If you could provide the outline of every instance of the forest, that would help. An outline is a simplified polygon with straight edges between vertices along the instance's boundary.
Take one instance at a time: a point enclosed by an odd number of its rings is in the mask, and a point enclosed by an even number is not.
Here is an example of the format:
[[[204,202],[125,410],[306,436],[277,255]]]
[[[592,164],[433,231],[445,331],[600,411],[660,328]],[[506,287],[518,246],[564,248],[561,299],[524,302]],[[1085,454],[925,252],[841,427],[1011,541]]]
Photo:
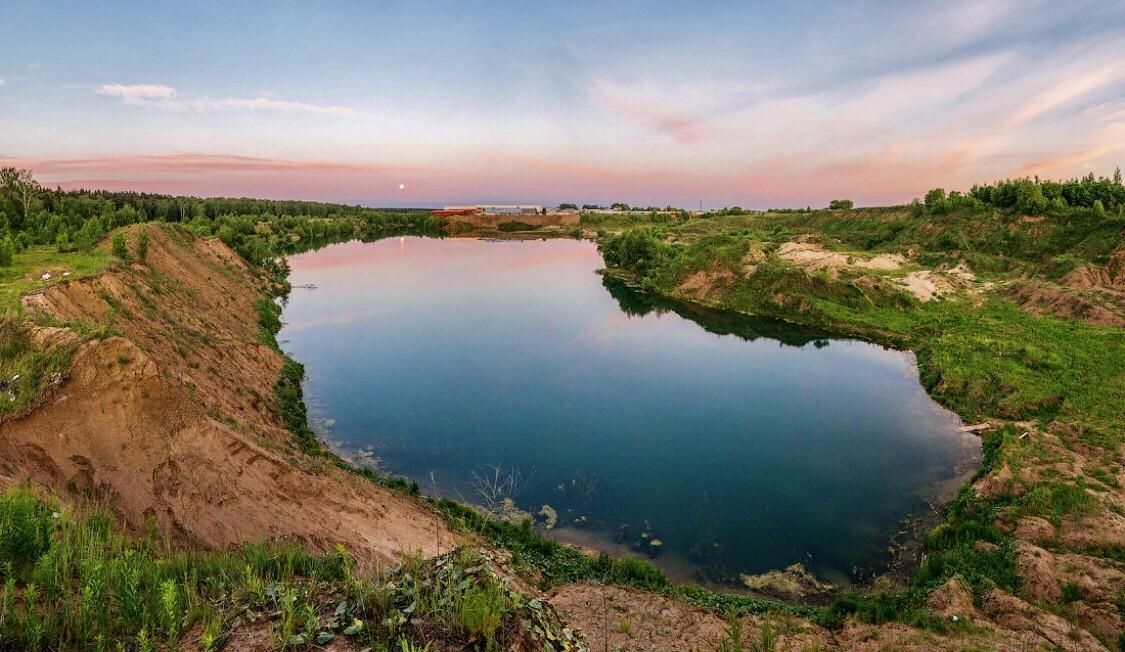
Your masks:
[[[0,168],[0,265],[10,264],[13,254],[35,245],[55,245],[60,252],[88,250],[106,234],[121,226],[152,221],[180,224],[199,235],[217,236],[251,262],[260,263],[287,250],[293,242],[328,240],[382,233],[388,230],[407,228],[426,230],[442,226],[443,221],[420,209],[378,209],[307,201],[242,198],[198,198],[122,191],[49,189],[38,183],[29,169]]]

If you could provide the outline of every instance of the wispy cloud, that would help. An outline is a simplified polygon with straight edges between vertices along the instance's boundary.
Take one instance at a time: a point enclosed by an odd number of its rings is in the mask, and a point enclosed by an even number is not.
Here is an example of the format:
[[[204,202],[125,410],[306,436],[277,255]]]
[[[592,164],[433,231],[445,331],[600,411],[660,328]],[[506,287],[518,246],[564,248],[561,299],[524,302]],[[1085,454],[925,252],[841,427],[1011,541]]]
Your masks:
[[[252,99],[236,98],[228,98],[216,100],[202,100],[197,104],[202,107],[217,109],[266,110],[288,112],[299,112],[348,116],[357,115],[353,109],[347,107],[324,105],[262,97]]]
[[[403,166],[393,166],[365,163],[307,160],[294,160],[219,154],[191,153],[172,153],[168,154],[107,156],[96,157],[20,159],[0,157],[0,162],[19,167],[29,167],[49,178],[63,175],[84,174],[94,170],[101,174],[124,174],[135,173],[158,174],[166,173],[187,174],[198,174],[222,172],[268,173],[289,172],[303,173],[314,172],[349,174],[369,174],[393,172],[414,172],[422,169]]]
[[[661,133],[681,143],[689,144],[699,141],[706,135],[704,116],[683,111],[660,108],[667,105],[666,101],[640,94],[632,94],[605,82],[596,82],[594,86],[594,96],[601,105],[611,111],[643,126]]]
[[[1018,171],[1021,176],[1050,176],[1082,168],[1092,169],[1095,162],[1110,155],[1120,155],[1125,152],[1125,121],[1111,124],[1094,132],[1090,140],[1091,144],[1083,148],[1049,157],[1026,164]]]
[[[266,111],[296,113],[305,113],[340,116],[355,116],[358,112],[348,107],[327,105],[265,97],[243,98],[232,97],[226,98],[202,98],[182,99],[175,88],[159,84],[137,84],[129,85],[114,83],[101,85],[96,91],[98,95],[120,98],[125,105],[151,107],[174,111],[220,111],[224,110],[247,111]]]
[[[1029,100],[1023,108],[1010,117],[1005,126],[1012,126],[1024,123],[1120,78],[1123,66],[1114,63],[1064,81],[1045,90]]]
[[[4,87],[6,83],[4,79],[0,78],[0,87]]]
[[[126,104],[134,106],[143,106],[165,101],[171,101],[176,95],[176,90],[169,86],[153,84],[140,84],[128,85],[113,83],[103,85],[97,89],[96,94],[119,98]]]

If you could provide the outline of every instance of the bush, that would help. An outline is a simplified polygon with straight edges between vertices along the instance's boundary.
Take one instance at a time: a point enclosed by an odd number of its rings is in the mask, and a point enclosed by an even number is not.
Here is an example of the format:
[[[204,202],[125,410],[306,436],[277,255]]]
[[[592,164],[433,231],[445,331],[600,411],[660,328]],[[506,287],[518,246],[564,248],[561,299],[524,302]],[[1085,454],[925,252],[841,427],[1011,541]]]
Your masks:
[[[123,233],[117,231],[112,238],[112,252],[115,257],[124,261],[128,260],[129,256],[125,238]]]
[[[147,228],[142,228],[137,241],[137,259],[142,262],[146,261],[149,243],[149,234]]]
[[[10,234],[7,234],[0,242],[0,267],[6,267],[12,264],[16,248],[13,240]]]
[[[662,244],[657,238],[651,229],[638,228],[629,230],[608,239],[601,248],[603,256],[607,265],[631,270],[640,273],[644,273],[654,264],[661,253]]]
[[[839,209],[846,210],[851,210],[854,206],[854,202],[849,199],[838,199],[836,200],[831,200],[829,204],[828,208],[834,210]]]

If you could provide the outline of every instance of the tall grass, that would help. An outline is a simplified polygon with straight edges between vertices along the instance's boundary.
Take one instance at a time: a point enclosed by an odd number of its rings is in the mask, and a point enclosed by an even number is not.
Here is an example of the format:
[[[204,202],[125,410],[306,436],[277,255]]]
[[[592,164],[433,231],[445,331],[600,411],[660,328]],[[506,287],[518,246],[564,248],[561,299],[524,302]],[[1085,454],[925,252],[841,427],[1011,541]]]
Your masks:
[[[189,639],[207,651],[219,649],[242,619],[265,620],[278,650],[322,646],[337,636],[350,637],[360,647],[426,650],[428,640],[454,641],[481,650],[500,650],[527,643],[546,650],[584,650],[548,607],[519,593],[495,555],[465,548],[428,562],[417,558],[367,578],[356,577],[354,560],[341,548],[324,555],[311,555],[295,544],[254,543],[231,550],[205,552],[182,550],[156,534],[134,538],[116,525],[113,516],[100,508],[81,514],[40,499],[27,489],[17,488],[0,495],[0,648],[32,651],[66,649],[172,650]]]

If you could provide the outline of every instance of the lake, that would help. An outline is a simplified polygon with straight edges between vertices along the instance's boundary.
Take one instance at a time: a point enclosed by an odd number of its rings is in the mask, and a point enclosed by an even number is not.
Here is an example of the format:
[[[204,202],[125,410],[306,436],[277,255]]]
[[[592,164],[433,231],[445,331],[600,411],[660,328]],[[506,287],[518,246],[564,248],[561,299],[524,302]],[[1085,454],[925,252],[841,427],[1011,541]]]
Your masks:
[[[812,572],[838,580],[887,562],[887,543],[907,516],[927,513],[927,500],[949,490],[979,456],[979,439],[957,431],[958,418],[932,401],[920,385],[913,355],[784,324],[659,301],[616,284],[596,273],[603,263],[594,243],[570,240],[499,241],[397,237],[376,242],[339,244],[290,257],[292,290],[283,314],[282,347],[307,369],[306,398],[316,430],[341,452],[417,481],[425,492],[483,502],[507,495],[493,480],[515,478],[515,506],[534,514],[557,513],[557,535],[594,545],[641,551],[675,574],[720,580],[803,562]]]

